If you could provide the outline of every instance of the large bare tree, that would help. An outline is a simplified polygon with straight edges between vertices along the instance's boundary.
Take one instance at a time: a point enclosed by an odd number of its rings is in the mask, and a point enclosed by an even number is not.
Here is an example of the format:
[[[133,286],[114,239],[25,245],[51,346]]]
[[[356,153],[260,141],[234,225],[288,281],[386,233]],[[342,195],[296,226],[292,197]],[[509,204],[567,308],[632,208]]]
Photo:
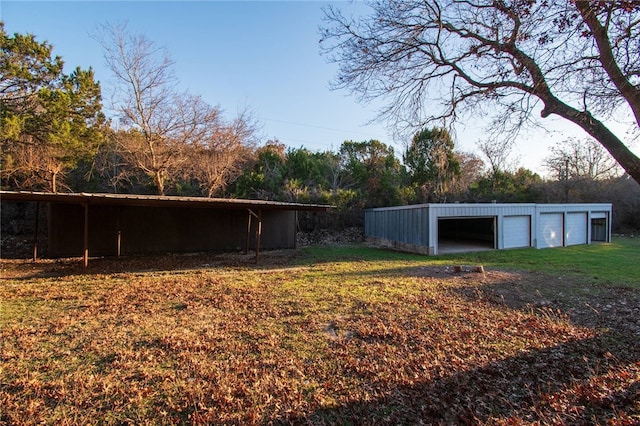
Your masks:
[[[388,105],[380,114],[400,124],[423,126],[431,122],[453,121],[470,116],[492,117],[491,130],[513,131],[540,118],[556,115],[576,124],[600,143],[636,181],[640,183],[640,160],[620,137],[612,132],[610,122],[623,119],[638,133],[640,126],[640,4],[637,0],[619,1],[545,0],[383,0],[369,3],[373,12],[360,18],[347,17],[336,8],[330,7],[325,10],[327,25],[323,30],[322,45],[325,55],[340,66],[335,87],[349,89],[364,101],[380,98],[388,99]]]
[[[178,92],[176,88],[177,80],[173,73],[173,63],[165,49],[158,47],[144,36],[129,33],[125,25],[106,25],[101,28],[99,38],[105,52],[106,63],[115,76],[113,107],[125,131],[114,132],[118,153],[124,161],[141,171],[148,177],[159,194],[165,195],[169,182],[186,177],[197,165],[211,169],[198,175],[209,180],[204,191],[209,196],[221,183],[211,183],[212,176],[206,175],[213,170],[219,174],[216,178],[225,179],[229,165],[228,158],[223,155],[224,150],[217,150],[215,155],[211,155],[214,142],[218,148],[230,147],[246,134],[233,133],[232,129],[239,128],[239,124],[225,125],[219,108],[209,105],[199,96]],[[200,151],[207,156],[193,156],[194,151]],[[234,141],[220,140],[232,136]]]
[[[544,160],[544,165],[552,174],[558,180],[573,178],[583,178],[595,180],[613,178],[619,174],[619,168],[617,164],[598,142],[592,139],[579,140],[574,138],[570,138],[551,148],[551,154]]]
[[[199,144],[193,146],[189,153],[189,175],[197,181],[203,194],[208,197],[212,197],[223,192],[230,183],[236,180],[241,173],[245,164],[257,142],[256,137],[259,126],[249,110],[244,110],[230,123],[221,122],[211,129],[209,133]]]
[[[513,145],[508,138],[492,139],[482,140],[477,142],[477,146],[479,151],[488,163],[490,176],[495,176],[501,172],[504,172],[511,168],[512,161],[510,159],[513,149]]]

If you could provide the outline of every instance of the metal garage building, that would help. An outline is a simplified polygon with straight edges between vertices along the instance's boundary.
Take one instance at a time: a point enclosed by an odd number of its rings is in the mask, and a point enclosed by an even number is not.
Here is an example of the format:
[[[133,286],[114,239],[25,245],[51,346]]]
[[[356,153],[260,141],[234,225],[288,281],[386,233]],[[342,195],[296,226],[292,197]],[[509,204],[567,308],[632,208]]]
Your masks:
[[[369,209],[365,211],[365,237],[376,244],[401,250],[431,255],[484,250],[532,247],[539,248],[558,247],[599,242],[611,242],[611,204],[493,204],[427,204]]]
[[[257,262],[259,249],[288,249],[296,247],[297,211],[326,211],[332,206],[255,200],[115,194],[78,193],[73,194],[0,191],[0,201],[26,202],[35,203],[36,219],[34,260],[37,252],[37,215],[42,204],[47,205],[48,239],[48,256],[53,257],[83,256],[85,267],[89,256],[116,256],[132,254],[178,252],[255,250]]]

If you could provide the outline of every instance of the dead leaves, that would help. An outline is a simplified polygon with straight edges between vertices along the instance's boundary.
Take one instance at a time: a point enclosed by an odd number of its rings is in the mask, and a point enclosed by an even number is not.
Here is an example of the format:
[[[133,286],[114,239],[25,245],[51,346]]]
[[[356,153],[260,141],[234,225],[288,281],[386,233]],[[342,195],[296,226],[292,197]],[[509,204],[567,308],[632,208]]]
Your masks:
[[[271,423],[356,424],[481,423],[490,424],[571,423],[631,424],[640,420],[640,351],[633,333],[576,326],[565,313],[549,306],[518,310],[496,302],[483,293],[487,283],[480,274],[473,274],[478,279],[414,273],[420,266],[351,261],[268,271],[245,268],[196,270],[166,273],[146,272],[35,278],[28,281],[4,281],[0,287],[0,305],[7,314],[0,319],[0,424],[34,424],[42,422],[65,424],[105,423],[267,424]],[[487,270],[486,281],[502,276]]]

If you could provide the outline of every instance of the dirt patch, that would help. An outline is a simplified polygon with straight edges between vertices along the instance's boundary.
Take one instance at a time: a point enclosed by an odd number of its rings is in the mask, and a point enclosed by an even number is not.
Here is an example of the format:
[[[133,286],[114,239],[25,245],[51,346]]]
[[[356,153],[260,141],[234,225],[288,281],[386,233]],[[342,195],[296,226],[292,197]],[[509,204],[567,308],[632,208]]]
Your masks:
[[[481,300],[515,309],[539,312],[558,317],[565,317],[575,324],[592,328],[608,328],[618,332],[635,334],[640,338],[640,292],[634,289],[599,285],[593,282],[586,282],[574,276],[557,276],[536,272],[496,270],[485,269],[484,273],[474,271],[474,266],[463,266],[460,273],[454,266],[441,266],[437,267],[421,267],[410,270],[409,274],[422,277],[447,279],[454,291],[459,292],[470,298]]]

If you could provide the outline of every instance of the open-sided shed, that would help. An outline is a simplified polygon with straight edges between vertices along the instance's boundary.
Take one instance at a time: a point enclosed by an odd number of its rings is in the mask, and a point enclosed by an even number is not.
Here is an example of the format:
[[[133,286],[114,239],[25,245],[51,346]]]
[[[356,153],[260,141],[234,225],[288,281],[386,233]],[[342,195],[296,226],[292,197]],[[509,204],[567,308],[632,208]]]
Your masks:
[[[375,243],[401,250],[432,255],[456,252],[530,247],[541,248],[566,246],[596,242],[611,242],[611,204],[457,204],[427,204],[369,209],[365,211],[365,236]]]
[[[86,266],[89,255],[100,256],[151,253],[178,252],[255,250],[257,258],[260,249],[281,249],[296,248],[297,211],[326,211],[332,207],[327,205],[303,204],[256,200],[114,194],[76,193],[72,194],[53,193],[0,191],[0,201],[29,202],[35,203],[37,213],[41,204],[47,204],[48,234],[48,253],[49,257],[83,256]],[[34,246],[34,258],[38,250]]]

